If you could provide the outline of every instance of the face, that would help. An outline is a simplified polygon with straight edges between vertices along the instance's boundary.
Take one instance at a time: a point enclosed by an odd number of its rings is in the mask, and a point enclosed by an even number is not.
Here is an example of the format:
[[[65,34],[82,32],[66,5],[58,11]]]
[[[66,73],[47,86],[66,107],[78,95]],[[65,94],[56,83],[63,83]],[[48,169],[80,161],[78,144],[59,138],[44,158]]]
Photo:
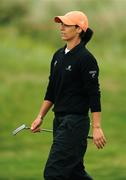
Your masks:
[[[62,40],[66,41],[70,41],[76,38],[79,39],[80,39],[80,34],[82,30],[80,27],[76,27],[75,25],[67,25],[63,23],[62,22],[60,26],[61,36]]]

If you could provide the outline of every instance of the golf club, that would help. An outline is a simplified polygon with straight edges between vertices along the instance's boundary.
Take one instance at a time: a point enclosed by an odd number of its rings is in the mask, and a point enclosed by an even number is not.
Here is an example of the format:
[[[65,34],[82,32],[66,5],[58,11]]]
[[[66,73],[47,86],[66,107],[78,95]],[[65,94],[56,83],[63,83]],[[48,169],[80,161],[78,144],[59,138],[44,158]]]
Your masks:
[[[25,129],[26,130],[31,128],[29,127],[24,124],[20,126],[13,131],[12,134],[15,135],[21,131]],[[40,128],[40,133],[42,131],[49,132],[53,132],[53,130],[47,129],[43,129],[45,128],[41,129]],[[91,136],[86,137],[89,139],[93,139],[93,137]]]

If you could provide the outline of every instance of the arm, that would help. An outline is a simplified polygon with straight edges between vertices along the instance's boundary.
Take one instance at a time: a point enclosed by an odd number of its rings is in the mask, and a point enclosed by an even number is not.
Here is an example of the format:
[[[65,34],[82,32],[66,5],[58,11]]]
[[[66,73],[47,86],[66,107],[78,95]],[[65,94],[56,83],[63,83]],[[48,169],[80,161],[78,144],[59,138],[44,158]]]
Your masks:
[[[52,106],[54,102],[54,95],[53,80],[52,76],[53,72],[52,74],[53,68],[53,58],[52,60],[50,70],[49,80],[46,92],[44,99],[44,102],[43,102],[38,115],[37,117],[33,122],[31,126],[32,133],[33,132],[37,132],[41,130],[39,128],[43,121],[43,119],[49,110]]]
[[[52,107],[53,103],[51,101],[45,100],[43,101],[45,102],[43,102],[38,115],[37,117],[33,122],[31,126],[32,133],[33,132],[37,132],[41,130],[39,128],[43,121],[43,119],[51,107]]]
[[[97,148],[103,148],[106,142],[106,140],[101,127],[101,107],[100,96],[99,79],[98,80],[99,72],[99,68],[97,64],[97,62],[93,56],[90,55],[86,57],[86,66],[84,66],[82,70],[84,82],[85,87],[87,94],[89,98],[89,105],[92,115],[92,123],[93,137],[93,141]]]

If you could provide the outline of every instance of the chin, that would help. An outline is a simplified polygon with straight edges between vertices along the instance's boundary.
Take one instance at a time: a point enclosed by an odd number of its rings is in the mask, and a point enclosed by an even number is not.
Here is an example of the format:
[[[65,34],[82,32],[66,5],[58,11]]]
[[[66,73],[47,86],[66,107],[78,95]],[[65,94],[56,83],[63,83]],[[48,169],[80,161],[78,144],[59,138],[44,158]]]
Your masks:
[[[66,37],[61,37],[62,40],[66,41],[70,40]]]
[[[67,39],[68,38],[61,37],[62,40],[66,41]]]

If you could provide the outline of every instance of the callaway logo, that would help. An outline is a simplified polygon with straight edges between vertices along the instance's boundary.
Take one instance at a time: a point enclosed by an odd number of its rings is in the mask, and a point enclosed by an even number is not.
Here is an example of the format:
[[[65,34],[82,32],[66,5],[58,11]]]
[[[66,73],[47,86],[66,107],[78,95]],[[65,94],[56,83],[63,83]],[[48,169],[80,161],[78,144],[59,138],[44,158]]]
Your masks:
[[[68,67],[66,67],[67,72],[68,71],[72,71],[71,65],[68,65]]]
[[[98,71],[93,70],[95,71],[89,71],[89,75],[90,73],[93,79],[94,78],[97,72]]]
[[[57,62],[56,60],[54,63],[54,68],[56,66]]]

